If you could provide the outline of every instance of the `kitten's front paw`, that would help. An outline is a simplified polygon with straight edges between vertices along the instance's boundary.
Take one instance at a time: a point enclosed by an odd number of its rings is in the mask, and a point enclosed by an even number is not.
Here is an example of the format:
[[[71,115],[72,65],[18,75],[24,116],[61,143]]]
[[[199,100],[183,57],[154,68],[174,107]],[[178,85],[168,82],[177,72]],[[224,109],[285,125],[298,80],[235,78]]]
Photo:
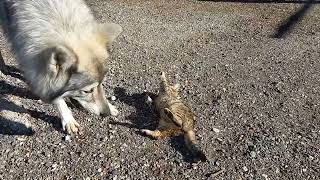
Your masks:
[[[141,132],[146,135],[152,136],[153,135],[153,131],[146,129],[142,129]]]
[[[161,72],[161,74],[160,79],[164,81],[165,79],[166,81],[166,76],[165,72]]]
[[[153,101],[151,97],[149,96],[147,96],[146,102],[148,105],[152,105]]]
[[[159,130],[151,131],[153,130],[143,129],[141,131],[142,134],[149,136],[154,139],[158,139],[161,138],[161,134]]]

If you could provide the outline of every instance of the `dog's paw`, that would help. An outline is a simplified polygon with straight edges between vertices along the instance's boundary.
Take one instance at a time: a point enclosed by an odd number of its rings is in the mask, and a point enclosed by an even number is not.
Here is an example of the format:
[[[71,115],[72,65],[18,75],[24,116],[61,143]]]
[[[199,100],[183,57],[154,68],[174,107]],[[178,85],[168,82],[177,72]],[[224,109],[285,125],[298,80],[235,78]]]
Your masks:
[[[78,133],[80,127],[79,123],[78,123],[74,120],[69,120],[71,121],[66,122],[64,126],[64,130],[69,134],[73,134]]]
[[[108,102],[109,112],[111,116],[118,116],[119,114],[119,112],[116,107]]]
[[[110,106],[110,114],[113,116],[118,116],[119,114],[119,112],[115,106]]]

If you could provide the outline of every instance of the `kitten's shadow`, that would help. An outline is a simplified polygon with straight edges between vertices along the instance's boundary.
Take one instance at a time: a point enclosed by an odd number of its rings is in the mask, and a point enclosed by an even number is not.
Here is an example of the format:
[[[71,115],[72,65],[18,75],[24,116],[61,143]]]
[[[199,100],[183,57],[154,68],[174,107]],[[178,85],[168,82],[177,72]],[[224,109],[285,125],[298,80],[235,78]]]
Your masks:
[[[147,95],[153,95],[155,94],[144,92],[146,93],[140,93],[128,94],[124,88],[118,87],[114,90],[115,95],[119,100],[119,101],[124,103],[135,108],[137,110],[125,118],[131,121],[129,122],[131,123],[125,122],[117,122],[113,121],[109,124],[119,125],[138,130],[137,133],[141,134],[142,135],[139,130],[144,129],[155,129],[157,126],[159,117],[157,115],[147,103],[146,104]]]
[[[195,157],[191,154],[189,150],[186,146],[184,139],[185,138],[182,135],[178,136],[170,137],[170,142],[169,140],[171,147],[172,147],[178,152],[180,153],[184,161],[191,164],[191,163],[195,163]]]

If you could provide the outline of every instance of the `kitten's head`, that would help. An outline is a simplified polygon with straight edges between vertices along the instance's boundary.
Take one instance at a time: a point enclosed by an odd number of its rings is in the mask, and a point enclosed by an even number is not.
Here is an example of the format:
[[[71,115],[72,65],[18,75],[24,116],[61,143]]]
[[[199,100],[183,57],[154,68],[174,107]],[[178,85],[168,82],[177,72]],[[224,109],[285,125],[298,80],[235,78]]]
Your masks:
[[[173,98],[179,98],[179,89],[180,85],[178,84],[173,85],[173,86],[168,84],[166,76],[164,72],[162,72],[160,77],[162,84],[161,82],[160,89],[160,94],[164,94],[169,96]]]
[[[177,99],[181,98],[179,96],[179,89],[180,85],[178,84],[176,84],[172,86],[168,86],[166,89],[166,94],[171,97],[174,98],[179,98]]]

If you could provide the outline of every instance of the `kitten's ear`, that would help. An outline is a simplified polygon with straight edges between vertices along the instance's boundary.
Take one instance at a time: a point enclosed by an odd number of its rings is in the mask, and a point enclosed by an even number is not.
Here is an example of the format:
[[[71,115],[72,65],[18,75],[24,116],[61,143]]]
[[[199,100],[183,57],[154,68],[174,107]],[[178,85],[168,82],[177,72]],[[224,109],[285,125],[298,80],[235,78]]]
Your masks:
[[[117,37],[121,34],[123,30],[121,26],[117,24],[113,23],[103,23],[98,25],[98,31],[102,33],[104,37],[103,37],[106,41],[107,45],[110,46]]]
[[[160,75],[160,80],[162,81],[166,81],[167,80],[166,77],[166,73],[162,71]]]
[[[180,84],[175,84],[174,87],[174,89],[178,91],[180,87]]]

